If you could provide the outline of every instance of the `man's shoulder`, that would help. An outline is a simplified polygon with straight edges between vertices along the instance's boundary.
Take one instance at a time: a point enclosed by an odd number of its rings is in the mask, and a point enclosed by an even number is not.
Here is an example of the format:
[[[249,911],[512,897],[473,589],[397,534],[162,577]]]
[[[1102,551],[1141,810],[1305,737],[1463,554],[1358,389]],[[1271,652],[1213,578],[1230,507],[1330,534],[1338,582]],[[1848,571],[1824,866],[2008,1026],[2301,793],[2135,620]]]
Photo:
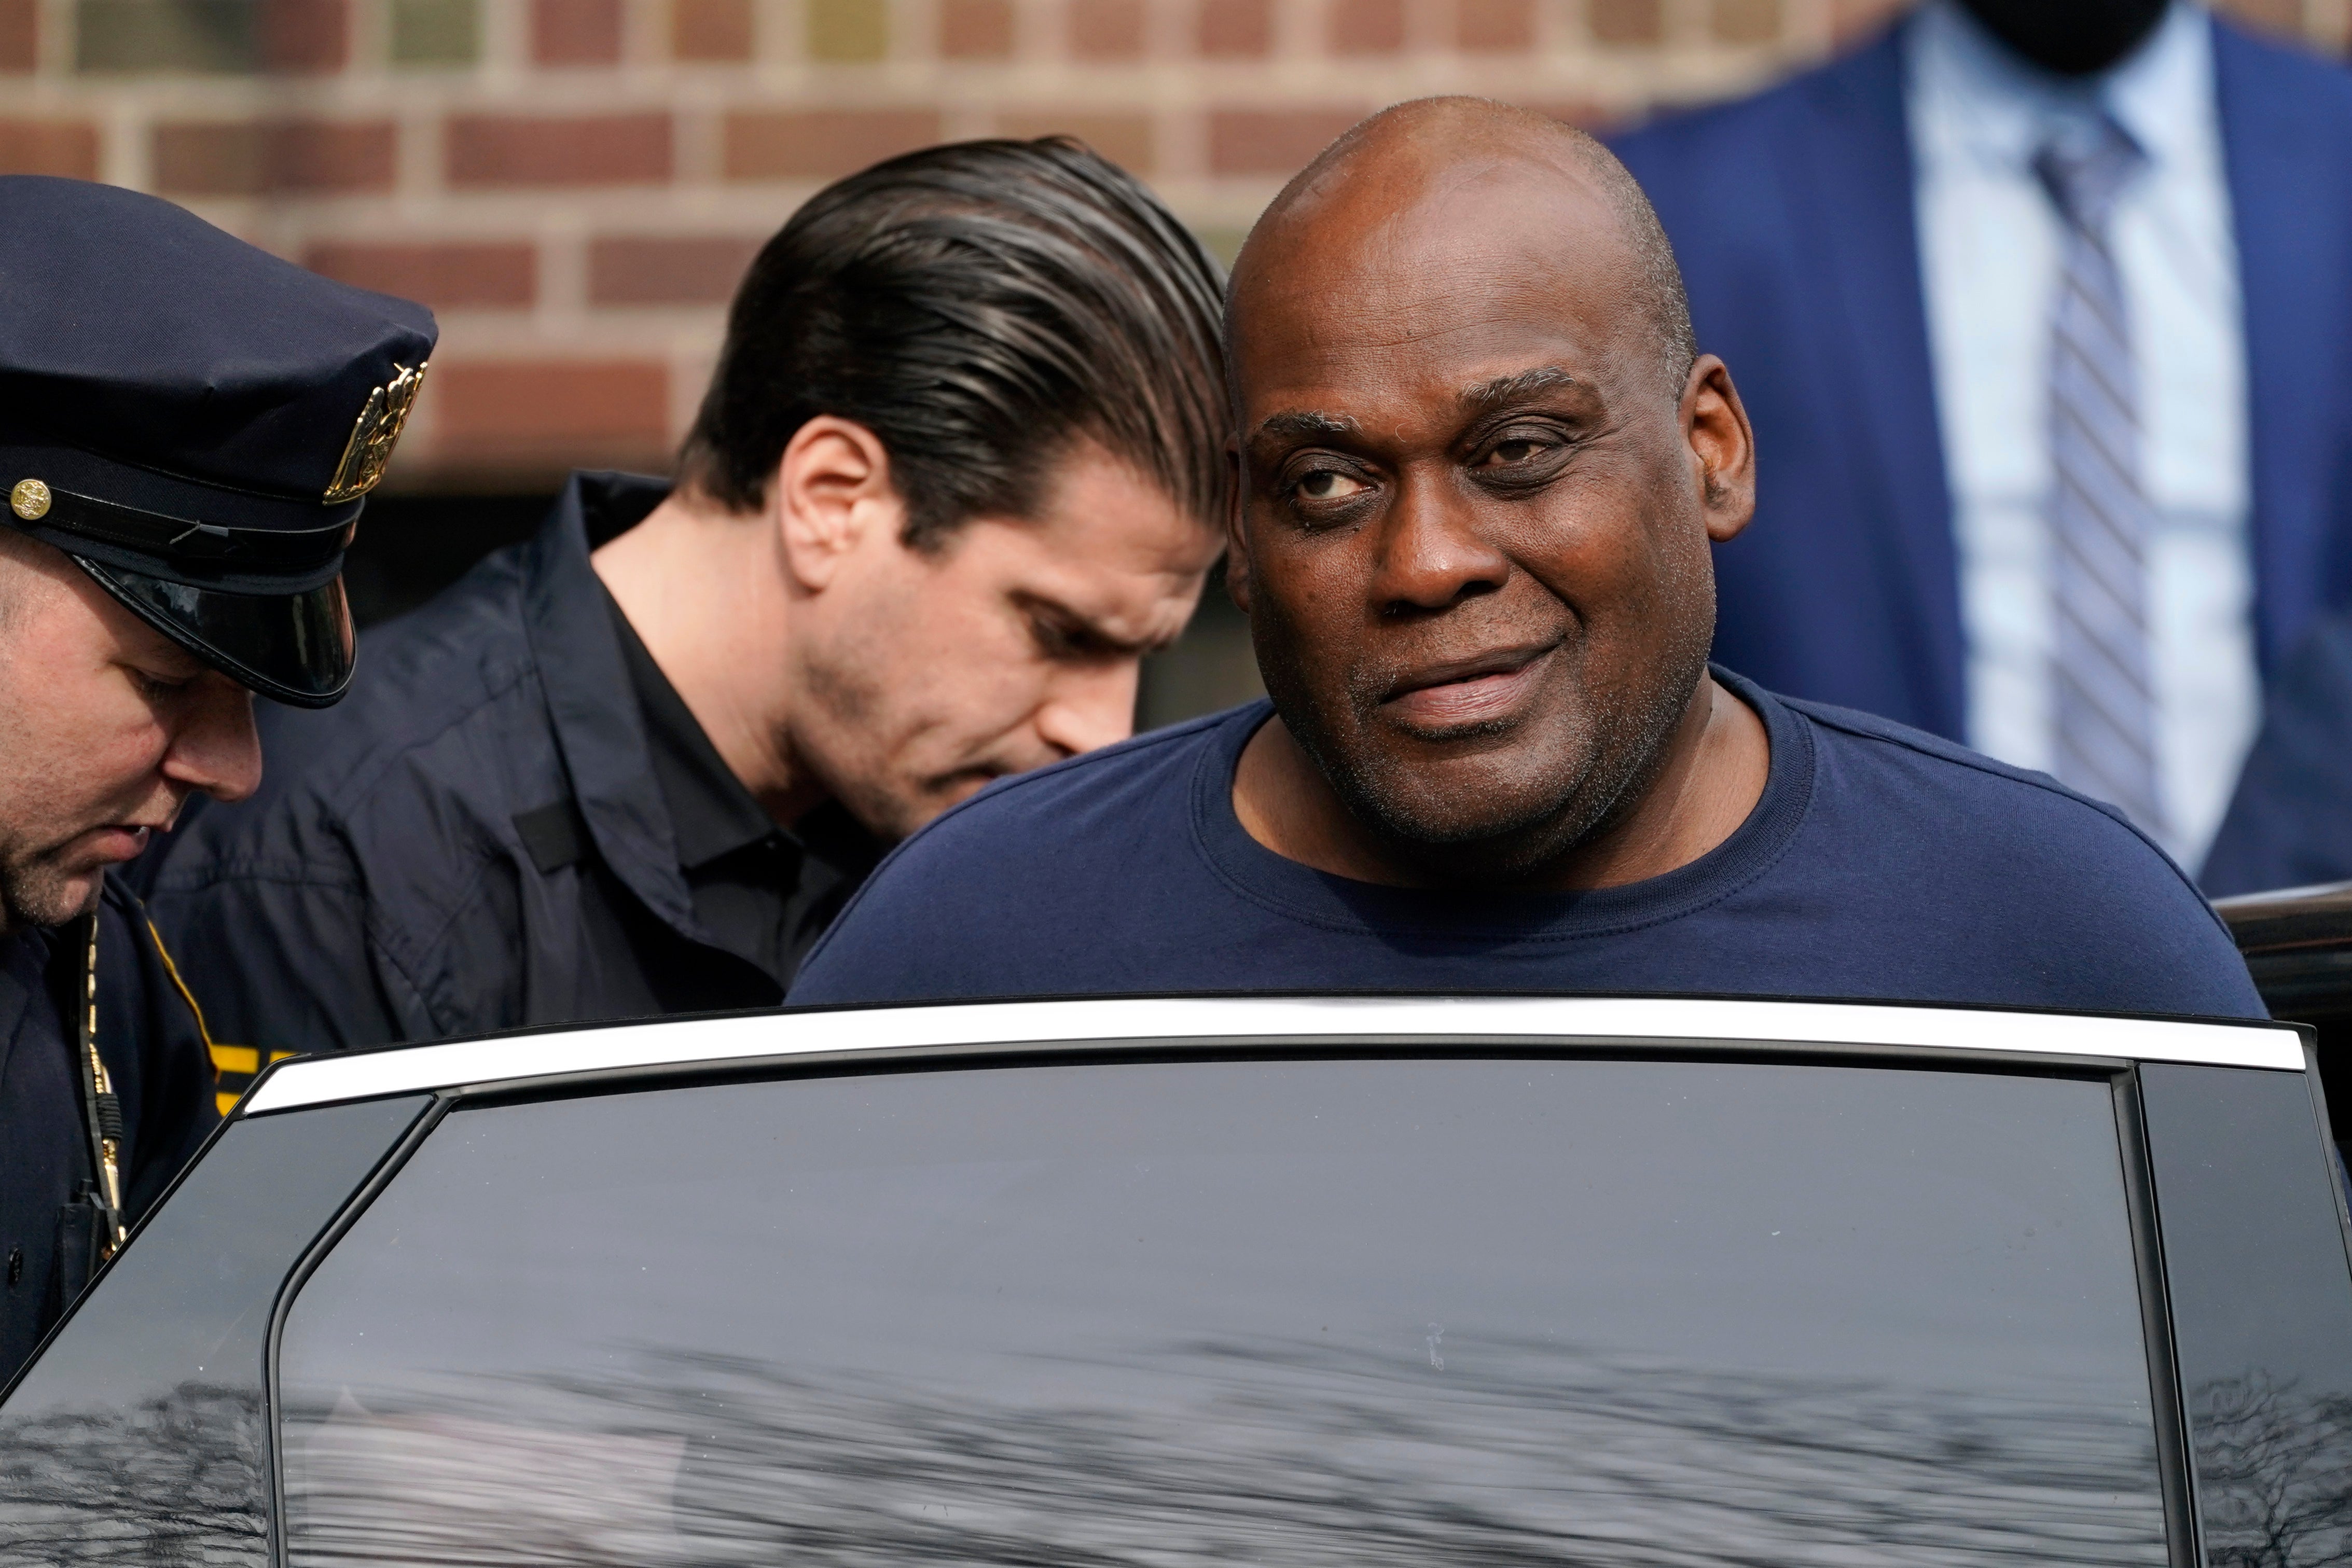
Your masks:
[[[883,863],[886,869],[898,862],[977,850],[992,854],[1041,837],[1067,851],[1096,838],[1129,841],[1150,825],[1131,814],[1137,809],[1181,807],[1202,756],[1231,737],[1231,726],[1256,728],[1271,707],[1261,700],[1152,731],[1031,771],[1003,779],[950,809],[900,845]]]
[[[331,881],[379,818],[405,831],[420,794],[463,794],[480,787],[470,760],[486,750],[511,760],[521,728],[544,725],[534,656],[523,619],[524,546],[497,552],[425,606],[369,632],[352,689],[341,704],[326,710],[270,709],[261,725],[265,765],[261,788],[253,799],[234,806],[204,805],[165,845],[159,863],[140,880],[151,898],[229,876],[263,874]],[[472,730],[485,731],[483,747],[463,743]]]
[[[1884,786],[1925,790],[1921,804],[1931,809],[1965,811],[1967,821],[1993,831],[2006,823],[2030,831],[2054,828],[2138,848],[2164,861],[2163,852],[2117,809],[2073,789],[2048,774],[2008,764],[1944,737],[1873,714],[1827,704],[1782,696],[1777,699],[1808,720],[1836,755]]]
[[[808,956],[793,995],[832,1000],[847,994],[981,994],[989,988],[981,977],[963,972],[1003,948],[1034,941],[1066,943],[1080,926],[1096,932],[1134,912],[1139,896],[1165,889],[1191,842],[1193,784],[1205,758],[1234,741],[1234,727],[1253,731],[1270,708],[1262,701],[1158,730],[993,784],[919,830],[887,855]],[[877,968],[891,971],[890,984],[875,992]]]
[[[509,696],[535,665],[524,616],[527,545],[497,551],[425,605],[381,627],[368,635],[362,666],[345,700],[332,708],[304,714],[290,713],[270,739],[299,753],[302,770],[321,781],[335,774],[366,776],[371,757],[428,744],[449,727]],[[274,749],[267,759],[273,767],[279,759]]]
[[[1782,697],[1814,742],[1813,797],[1803,842],[1808,878],[1831,894],[1842,921],[1893,944],[1884,956],[1892,972],[1915,974],[1921,996],[2129,1013],[2265,1017],[2229,934],[2184,871],[2126,815],[2042,774],[1994,760],[1948,740],[1867,713]]]
[[[2062,909],[2124,929],[2144,920],[2176,918],[2206,932],[2226,934],[2191,879],[2152,838],[2116,808],[2074,790],[2047,774],[2006,764],[1942,737],[1870,714],[1799,699],[1780,700],[1808,721],[1822,746],[1816,787],[1832,791],[1830,820],[1908,837],[1908,849],[1962,873],[1972,873],[2018,899],[2042,900],[2053,915]]]

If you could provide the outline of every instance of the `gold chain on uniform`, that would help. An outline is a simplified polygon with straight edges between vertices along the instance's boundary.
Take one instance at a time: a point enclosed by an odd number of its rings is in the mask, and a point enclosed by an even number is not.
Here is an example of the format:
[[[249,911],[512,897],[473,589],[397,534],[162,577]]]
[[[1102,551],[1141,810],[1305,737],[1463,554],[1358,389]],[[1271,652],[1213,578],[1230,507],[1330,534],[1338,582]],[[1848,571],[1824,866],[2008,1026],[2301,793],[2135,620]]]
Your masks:
[[[111,1232],[103,1255],[110,1258],[125,1239],[120,1162],[121,1137],[109,1135],[99,1108],[113,1096],[110,1077],[98,1049],[98,914],[94,910],[89,916],[86,964],[82,1046],[91,1090],[89,1111]]]

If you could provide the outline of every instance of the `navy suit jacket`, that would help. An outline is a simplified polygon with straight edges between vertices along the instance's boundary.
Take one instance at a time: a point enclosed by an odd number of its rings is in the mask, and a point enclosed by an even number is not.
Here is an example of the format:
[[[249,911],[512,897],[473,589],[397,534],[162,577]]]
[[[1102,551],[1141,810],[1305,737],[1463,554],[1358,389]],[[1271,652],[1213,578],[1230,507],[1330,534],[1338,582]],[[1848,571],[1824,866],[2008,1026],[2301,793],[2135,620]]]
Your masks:
[[[1771,690],[1874,712],[1955,738],[1964,738],[1964,674],[1956,548],[1931,371],[1916,235],[1899,26],[1870,45],[1754,98],[1647,124],[1612,141],[1653,200],[1685,275],[1700,348],[1725,359],[1757,430],[1759,508],[1748,531],[1717,551],[1719,601],[1716,657]],[[2352,73],[2215,22],[2213,59],[2244,303],[2258,656],[2267,677],[2325,607],[2352,596]]]

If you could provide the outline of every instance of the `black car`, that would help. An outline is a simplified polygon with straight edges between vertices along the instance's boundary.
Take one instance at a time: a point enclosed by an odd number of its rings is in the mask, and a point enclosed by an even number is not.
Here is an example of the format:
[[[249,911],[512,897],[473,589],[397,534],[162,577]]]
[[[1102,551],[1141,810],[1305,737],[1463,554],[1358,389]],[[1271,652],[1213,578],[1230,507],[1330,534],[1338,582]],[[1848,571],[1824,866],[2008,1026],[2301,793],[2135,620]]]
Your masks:
[[[2352,1260],[2309,1034],[2286,1026],[1725,1000],[1486,998],[1092,1001],[774,1014],[554,1032],[286,1062],[272,1068],[0,1404],[0,1563],[856,1565],[1399,1565],[2313,1564],[2352,1561]]]
[[[2339,1106],[2352,1101],[2352,883],[2263,893],[2222,900],[2215,906],[2229,926],[2273,1017],[2306,1023],[2314,1029],[2322,1082]]]

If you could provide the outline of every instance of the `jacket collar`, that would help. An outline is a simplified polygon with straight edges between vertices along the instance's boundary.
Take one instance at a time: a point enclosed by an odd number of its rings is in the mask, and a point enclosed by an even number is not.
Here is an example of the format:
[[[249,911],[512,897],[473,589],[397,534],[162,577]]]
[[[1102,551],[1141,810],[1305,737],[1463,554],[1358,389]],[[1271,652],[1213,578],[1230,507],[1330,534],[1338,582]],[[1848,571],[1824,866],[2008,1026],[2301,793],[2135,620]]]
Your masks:
[[[1933,385],[1916,221],[1913,160],[1906,110],[1904,59],[1913,19],[1906,18],[1873,43],[1799,83],[1817,131],[1811,152],[1782,171],[1797,233],[1810,252],[1804,262],[1825,278],[1829,329],[1845,343],[1842,415],[1859,438],[1853,487],[1864,516],[1884,518],[1890,527],[1870,529],[1866,546],[1880,557],[1877,570],[1895,590],[1902,666],[1926,675],[1915,721],[1947,736],[1962,734],[1965,703],[1957,549]]]
[[[672,823],[650,766],[648,741],[603,584],[590,562],[591,547],[637,524],[665,498],[670,487],[662,480],[624,473],[574,472],[527,556],[522,596],[525,623],[559,747],[582,819],[604,864],[656,915],[682,934],[703,940],[678,861]]]
[[[2344,351],[2349,323],[2344,278],[2352,275],[2352,213],[2342,197],[2352,178],[2346,131],[2352,102],[2338,67],[2255,38],[2213,19],[2213,64],[2239,263],[2249,408],[2248,444],[2260,657],[2265,673],[2274,674],[2297,636],[2346,586],[2337,516],[2347,446],[2352,440],[2345,410],[2352,396],[2352,358]]]

